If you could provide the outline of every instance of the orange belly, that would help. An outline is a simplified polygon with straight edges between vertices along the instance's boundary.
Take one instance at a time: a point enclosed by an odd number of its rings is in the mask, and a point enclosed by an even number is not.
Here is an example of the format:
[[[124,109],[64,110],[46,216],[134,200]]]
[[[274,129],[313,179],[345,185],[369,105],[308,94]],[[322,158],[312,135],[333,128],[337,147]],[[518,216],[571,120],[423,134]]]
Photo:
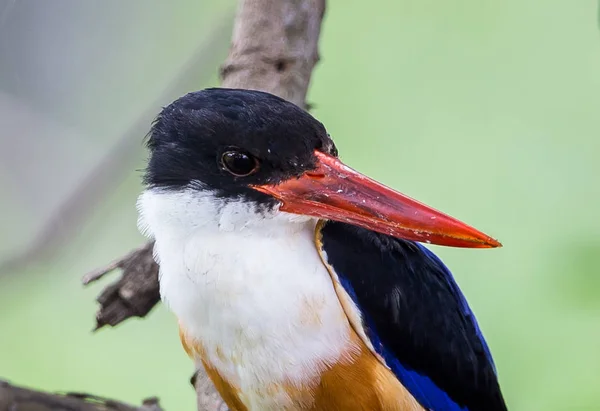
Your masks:
[[[292,386],[291,384],[282,384],[264,389],[263,395],[268,396],[271,390],[283,389],[291,400],[289,404],[276,410],[285,411],[425,411],[389,369],[382,364],[356,334],[352,330],[352,348],[346,358],[332,366],[326,368],[321,374],[320,379],[313,384],[303,387]],[[180,329],[180,336],[185,350],[192,358],[201,358],[206,371],[231,411],[259,411],[247,408],[242,400],[243,396],[239,389],[224,379],[212,365],[208,363],[200,345],[186,338],[184,331]]]

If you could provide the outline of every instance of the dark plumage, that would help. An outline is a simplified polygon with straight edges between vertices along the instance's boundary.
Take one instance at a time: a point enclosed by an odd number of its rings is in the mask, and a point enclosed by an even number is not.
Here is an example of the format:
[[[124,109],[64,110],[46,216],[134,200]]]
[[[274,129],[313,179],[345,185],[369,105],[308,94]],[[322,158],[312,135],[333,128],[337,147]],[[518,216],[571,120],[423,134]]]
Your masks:
[[[432,252],[415,242],[402,240],[343,223],[329,221],[322,229],[322,243],[330,264],[334,267],[343,285],[364,313],[363,322],[375,346],[404,384],[423,405],[434,410],[505,411],[506,407],[498,383],[492,357],[474,316],[450,272]]]
[[[144,181],[148,186],[169,189],[180,189],[197,181],[205,187],[214,190],[220,196],[233,199],[243,198],[260,203],[273,203],[271,198],[248,188],[248,184],[274,184],[294,176],[298,176],[314,166],[314,148],[337,156],[336,148],[322,124],[305,111],[293,104],[273,95],[258,91],[213,88],[187,94],[163,109],[153,124],[147,143],[151,153]],[[257,158],[260,163],[259,171],[251,176],[239,178],[225,171],[220,162],[221,154],[230,149],[241,150]]]

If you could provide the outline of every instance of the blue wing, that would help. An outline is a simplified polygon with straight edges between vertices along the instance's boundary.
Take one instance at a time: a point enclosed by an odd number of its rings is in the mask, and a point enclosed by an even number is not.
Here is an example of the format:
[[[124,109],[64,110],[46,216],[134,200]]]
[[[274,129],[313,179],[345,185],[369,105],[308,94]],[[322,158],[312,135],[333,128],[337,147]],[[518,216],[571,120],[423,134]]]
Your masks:
[[[397,239],[343,223],[328,222],[321,228],[322,246],[328,262],[336,272],[343,287],[361,310],[365,331],[375,348],[402,383],[425,409],[437,411],[507,411],[498,383],[495,367],[487,344],[473,314],[450,272],[434,254],[420,244]]]

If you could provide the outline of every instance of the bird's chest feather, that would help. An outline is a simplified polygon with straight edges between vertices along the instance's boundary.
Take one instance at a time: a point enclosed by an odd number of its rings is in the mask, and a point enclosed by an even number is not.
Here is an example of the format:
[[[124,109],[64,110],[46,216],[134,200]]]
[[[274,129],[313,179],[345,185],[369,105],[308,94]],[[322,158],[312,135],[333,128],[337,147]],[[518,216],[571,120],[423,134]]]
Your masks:
[[[157,239],[156,249],[161,261],[160,281],[162,298],[179,319],[186,340],[207,365],[222,378],[237,388],[244,403],[268,410],[269,403],[282,408],[290,398],[290,390],[317,385],[323,371],[351,354],[354,347],[350,340],[350,327],[337,298],[328,273],[320,260],[313,241],[313,227],[307,227],[283,236],[242,235],[238,232],[206,231],[189,236],[179,244],[174,240],[166,242]]]
[[[265,215],[242,203],[220,203],[208,193],[188,192],[178,193],[148,190],[139,198],[140,228],[155,238],[155,256],[160,264],[161,297],[180,320],[182,341],[188,353],[203,363],[208,374],[232,411],[276,410],[281,411],[423,411],[389,370],[373,354],[349,323],[347,310],[352,311],[352,318],[359,316],[355,306],[341,305],[332,282],[332,278],[321,260],[315,244],[315,220],[284,213]]]

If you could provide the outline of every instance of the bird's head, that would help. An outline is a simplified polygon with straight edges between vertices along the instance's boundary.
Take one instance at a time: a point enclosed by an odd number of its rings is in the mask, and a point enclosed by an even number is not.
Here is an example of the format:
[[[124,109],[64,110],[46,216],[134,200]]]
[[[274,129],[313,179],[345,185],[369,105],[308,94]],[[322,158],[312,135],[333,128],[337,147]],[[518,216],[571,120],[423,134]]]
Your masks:
[[[400,238],[448,246],[476,248],[496,247],[500,245],[496,240],[461,222],[380,184],[348,167],[339,160],[336,147],[322,124],[297,106],[271,94],[257,91],[213,88],[187,94],[163,109],[154,123],[147,142],[151,153],[144,181],[150,191],[159,193],[182,194],[179,201],[193,201],[194,196],[210,200],[214,212],[235,205],[246,218],[264,219],[279,214],[301,215],[349,223]]]

